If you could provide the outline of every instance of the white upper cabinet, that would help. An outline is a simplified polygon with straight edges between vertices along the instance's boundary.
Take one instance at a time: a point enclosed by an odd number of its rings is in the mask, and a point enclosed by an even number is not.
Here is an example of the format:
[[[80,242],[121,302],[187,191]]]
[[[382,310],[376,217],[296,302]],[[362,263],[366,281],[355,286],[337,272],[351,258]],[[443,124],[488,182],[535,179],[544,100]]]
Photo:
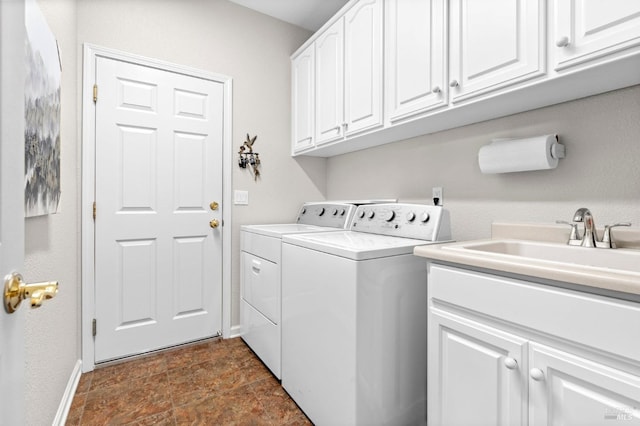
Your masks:
[[[314,87],[315,83],[314,70],[314,46],[312,45],[305,49],[302,53],[292,60],[292,114],[293,154],[314,147],[314,134],[315,110]]]
[[[454,103],[545,74],[545,0],[450,0],[450,63],[449,84],[451,88],[450,98]]]
[[[318,145],[342,138],[344,127],[344,93],[344,58],[343,54],[344,36],[344,30],[343,19],[341,18],[319,36],[315,43],[315,55],[316,65],[315,69],[316,105],[316,121],[315,128],[316,144]]]
[[[383,125],[382,89],[383,83],[383,41],[382,26],[383,0],[363,0],[354,5],[345,15],[345,91],[344,95],[345,109],[345,133],[349,135]]]
[[[393,123],[447,104],[448,87],[446,80],[446,21],[447,17],[445,0],[398,0],[386,2],[385,18],[386,60],[386,107],[388,122]]]
[[[556,70],[561,70],[618,53],[640,45],[640,1],[634,0],[618,0],[614,1],[592,0],[554,0],[554,28],[551,42],[555,60],[554,66]]]
[[[293,99],[292,150],[294,155],[332,156],[530,110],[635,85],[640,83],[640,0],[350,0],[345,6],[293,55],[292,83]],[[306,83],[307,76],[314,83],[312,91]],[[315,61],[311,69],[307,68],[308,60]],[[301,58],[310,54],[316,58]]]

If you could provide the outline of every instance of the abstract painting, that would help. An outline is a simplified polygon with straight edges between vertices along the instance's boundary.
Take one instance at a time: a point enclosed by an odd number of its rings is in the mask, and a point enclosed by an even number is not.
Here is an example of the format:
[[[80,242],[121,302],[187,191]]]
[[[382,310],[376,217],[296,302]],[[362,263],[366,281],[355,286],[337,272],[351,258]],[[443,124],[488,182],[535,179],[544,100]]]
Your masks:
[[[58,212],[61,191],[60,178],[60,108],[61,66],[57,42],[35,0],[26,0],[25,5],[25,21],[27,33],[26,48],[25,115],[25,217],[39,216]]]

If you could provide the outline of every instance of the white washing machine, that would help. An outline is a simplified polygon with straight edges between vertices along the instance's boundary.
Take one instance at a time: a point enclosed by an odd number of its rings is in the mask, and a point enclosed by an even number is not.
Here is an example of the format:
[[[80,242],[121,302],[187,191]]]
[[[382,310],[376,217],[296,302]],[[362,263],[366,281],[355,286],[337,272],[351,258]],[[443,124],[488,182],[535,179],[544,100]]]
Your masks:
[[[348,228],[358,205],[375,201],[359,200],[361,201],[305,203],[298,213],[296,223],[284,224],[246,225],[241,227],[241,263],[240,268],[241,298],[240,309],[242,338],[279,380],[281,376],[281,240],[283,235],[318,232],[339,231]]]
[[[451,240],[449,213],[441,207],[410,204],[383,204],[358,207],[350,229],[341,232],[284,235],[282,243],[282,385],[315,425],[426,425],[427,277],[423,259],[413,255],[414,246]]]

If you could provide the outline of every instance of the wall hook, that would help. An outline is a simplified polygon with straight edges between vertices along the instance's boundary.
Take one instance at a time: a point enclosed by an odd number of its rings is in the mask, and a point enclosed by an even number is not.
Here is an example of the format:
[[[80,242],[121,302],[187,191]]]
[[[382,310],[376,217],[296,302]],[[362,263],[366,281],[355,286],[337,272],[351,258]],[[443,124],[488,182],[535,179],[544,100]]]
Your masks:
[[[248,133],[246,140],[240,148],[239,153],[238,151],[239,157],[238,164],[240,168],[245,168],[249,167],[253,174],[256,181],[260,175],[258,167],[261,163],[258,152],[253,152],[253,146],[257,138],[257,134],[252,139]]]

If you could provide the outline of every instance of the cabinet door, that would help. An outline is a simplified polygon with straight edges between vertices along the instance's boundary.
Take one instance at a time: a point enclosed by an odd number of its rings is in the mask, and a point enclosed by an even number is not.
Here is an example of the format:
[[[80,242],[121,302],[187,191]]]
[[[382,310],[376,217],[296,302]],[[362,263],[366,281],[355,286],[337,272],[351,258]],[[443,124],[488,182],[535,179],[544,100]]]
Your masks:
[[[346,135],[381,126],[383,122],[382,88],[383,52],[382,22],[383,6],[383,0],[361,0],[352,7],[345,15],[345,84],[344,89]]]
[[[314,146],[314,116],[315,112],[314,99],[314,86],[315,82],[314,69],[314,46],[311,45],[292,61],[292,78],[293,82],[292,103],[292,113],[293,117],[292,122],[292,152],[296,153]]]
[[[391,123],[401,120],[443,105],[447,103],[448,86],[445,81],[446,35],[446,6],[444,0],[417,1],[413,0],[398,0],[387,2],[385,15],[386,29],[386,80],[387,114]]]
[[[596,59],[640,45],[640,1],[616,1],[612,2],[588,0],[555,0],[554,7],[555,28],[552,48],[555,52],[555,69],[560,70]]]
[[[450,0],[450,71],[449,82],[451,89],[450,97],[454,103],[496,90],[544,74],[545,70],[545,17],[545,0]]]
[[[529,421],[530,426],[555,425],[598,425],[613,424],[636,425],[640,424],[640,377],[610,367],[605,365],[535,343],[530,343],[530,398]]]
[[[343,138],[344,124],[344,96],[343,89],[344,77],[343,72],[344,68],[343,45],[344,34],[343,19],[340,19],[324,32],[315,42],[316,78],[316,120],[315,125],[316,145],[318,145]]]
[[[432,307],[429,314],[428,359],[428,423],[432,425],[513,425],[526,424],[526,341],[520,338],[451,313]]]

